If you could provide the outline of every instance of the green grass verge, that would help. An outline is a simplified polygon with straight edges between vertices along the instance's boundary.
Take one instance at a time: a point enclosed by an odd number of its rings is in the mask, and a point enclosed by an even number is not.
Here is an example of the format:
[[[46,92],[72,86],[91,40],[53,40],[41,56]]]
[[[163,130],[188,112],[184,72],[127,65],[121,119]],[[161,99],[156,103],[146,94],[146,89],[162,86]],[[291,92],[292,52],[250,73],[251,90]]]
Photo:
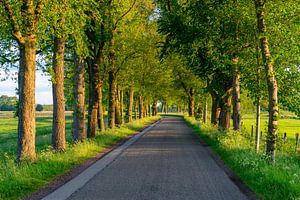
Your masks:
[[[31,193],[44,186],[56,177],[65,173],[77,165],[94,156],[109,146],[116,143],[150,123],[160,118],[159,116],[155,117],[152,117],[139,120],[133,122],[125,125],[119,128],[109,129],[104,132],[99,133],[96,138],[85,142],[76,144],[68,143],[66,152],[56,153],[52,151],[50,146],[38,150],[38,159],[35,163],[25,164],[16,167],[15,160],[15,155],[11,152],[0,152],[0,199],[5,199],[10,200],[15,199],[19,199],[24,196]]]
[[[213,150],[224,160],[225,164],[231,168],[244,182],[247,185],[262,199],[269,200],[300,200],[300,157],[288,152],[282,151],[277,152],[277,159],[276,164],[270,164],[268,159],[264,153],[256,154],[254,150],[254,141],[234,131],[222,132],[215,128],[208,125],[200,125],[200,123],[192,118],[185,117],[186,121]]]

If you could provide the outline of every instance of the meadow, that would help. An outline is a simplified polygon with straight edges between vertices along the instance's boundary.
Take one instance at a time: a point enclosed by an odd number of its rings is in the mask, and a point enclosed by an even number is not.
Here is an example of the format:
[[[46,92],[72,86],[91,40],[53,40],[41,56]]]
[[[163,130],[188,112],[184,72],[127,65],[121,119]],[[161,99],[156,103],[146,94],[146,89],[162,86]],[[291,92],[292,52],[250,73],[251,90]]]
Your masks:
[[[8,115],[0,117],[0,199],[10,200],[19,199],[35,191],[49,183],[58,176],[63,174],[92,157],[103,151],[106,147],[110,146],[127,137],[131,134],[139,130],[146,125],[151,123],[160,118],[159,116],[140,119],[113,129],[108,129],[103,132],[99,132],[95,138],[82,143],[73,143],[71,135],[71,125],[72,117],[70,113],[67,114],[66,119],[67,149],[63,152],[56,153],[52,151],[51,144],[51,135],[52,117],[44,113],[40,113],[43,115],[38,115],[36,122],[37,126],[37,136],[36,140],[37,146],[37,153],[38,159],[33,163],[24,163],[19,166],[16,165],[15,160],[15,155],[17,139],[17,134],[16,130],[17,124],[17,118],[14,118]]]
[[[292,113],[286,111],[282,111],[280,115],[279,125],[278,130],[280,136],[281,136],[285,133],[287,133],[288,138],[295,138],[295,134],[300,132],[300,119],[298,118]],[[255,118],[255,114],[245,114],[243,115],[242,116],[242,127],[246,132],[251,133],[252,125],[254,128],[254,132],[255,130],[255,122],[256,122]],[[262,131],[264,135],[267,131],[268,121],[268,113],[264,112],[261,115],[261,131]]]

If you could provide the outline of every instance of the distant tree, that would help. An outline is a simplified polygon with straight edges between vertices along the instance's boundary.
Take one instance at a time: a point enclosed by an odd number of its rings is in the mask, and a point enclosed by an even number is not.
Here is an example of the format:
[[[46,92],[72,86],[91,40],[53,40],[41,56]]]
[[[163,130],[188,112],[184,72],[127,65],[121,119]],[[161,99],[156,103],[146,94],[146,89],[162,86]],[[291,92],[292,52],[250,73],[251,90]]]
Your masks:
[[[17,101],[18,101],[17,97],[10,97],[6,95],[2,95],[1,97],[0,95],[0,111],[15,111],[16,109],[16,107],[15,106]]]
[[[37,104],[36,109],[36,111],[40,112],[43,111],[43,105],[39,104]]]

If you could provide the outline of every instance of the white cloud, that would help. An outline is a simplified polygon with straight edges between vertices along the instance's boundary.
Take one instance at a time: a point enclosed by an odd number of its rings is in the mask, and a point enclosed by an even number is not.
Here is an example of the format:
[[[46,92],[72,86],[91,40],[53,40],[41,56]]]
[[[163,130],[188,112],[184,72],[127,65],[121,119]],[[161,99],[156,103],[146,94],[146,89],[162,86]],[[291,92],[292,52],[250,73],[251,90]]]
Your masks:
[[[36,103],[41,104],[52,104],[53,100],[52,99],[52,88],[50,80],[50,77],[45,75],[42,72],[38,71],[36,73]],[[4,81],[0,81],[0,95],[16,96],[17,81],[16,83],[16,81],[11,79],[12,78],[8,78],[8,79]],[[0,79],[5,78],[5,76],[3,72],[1,70],[0,75]]]

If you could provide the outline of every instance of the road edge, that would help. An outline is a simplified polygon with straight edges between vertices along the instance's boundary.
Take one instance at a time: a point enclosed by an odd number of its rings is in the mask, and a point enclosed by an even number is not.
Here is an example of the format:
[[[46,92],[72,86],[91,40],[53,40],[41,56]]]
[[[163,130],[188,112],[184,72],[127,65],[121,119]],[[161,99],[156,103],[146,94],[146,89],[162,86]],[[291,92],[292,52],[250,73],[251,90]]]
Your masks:
[[[186,120],[184,117],[182,117],[185,122],[195,135],[196,135],[199,142],[204,148],[207,152],[213,159],[216,163],[225,173],[228,177],[238,188],[249,200],[259,200],[258,196],[248,187],[238,175],[236,175],[234,171],[228,166],[225,163],[219,155],[206,143],[204,139],[202,139],[200,134],[198,134],[196,130],[192,128],[190,124]]]
[[[125,144],[127,142],[135,138],[135,137],[139,137],[137,139],[143,135],[158,123],[160,122],[162,118],[159,119],[149,124],[137,131],[129,135],[124,139],[123,139],[115,144],[112,145],[107,147],[96,155],[95,156],[88,159],[82,163],[76,166],[60,176],[57,176],[54,180],[50,182],[45,186],[37,190],[37,191],[23,197],[22,200],[38,200],[43,199],[47,196],[54,192],[61,187],[66,184],[79,175],[96,163],[115,150],[119,148]],[[57,200],[59,199],[54,199]]]

